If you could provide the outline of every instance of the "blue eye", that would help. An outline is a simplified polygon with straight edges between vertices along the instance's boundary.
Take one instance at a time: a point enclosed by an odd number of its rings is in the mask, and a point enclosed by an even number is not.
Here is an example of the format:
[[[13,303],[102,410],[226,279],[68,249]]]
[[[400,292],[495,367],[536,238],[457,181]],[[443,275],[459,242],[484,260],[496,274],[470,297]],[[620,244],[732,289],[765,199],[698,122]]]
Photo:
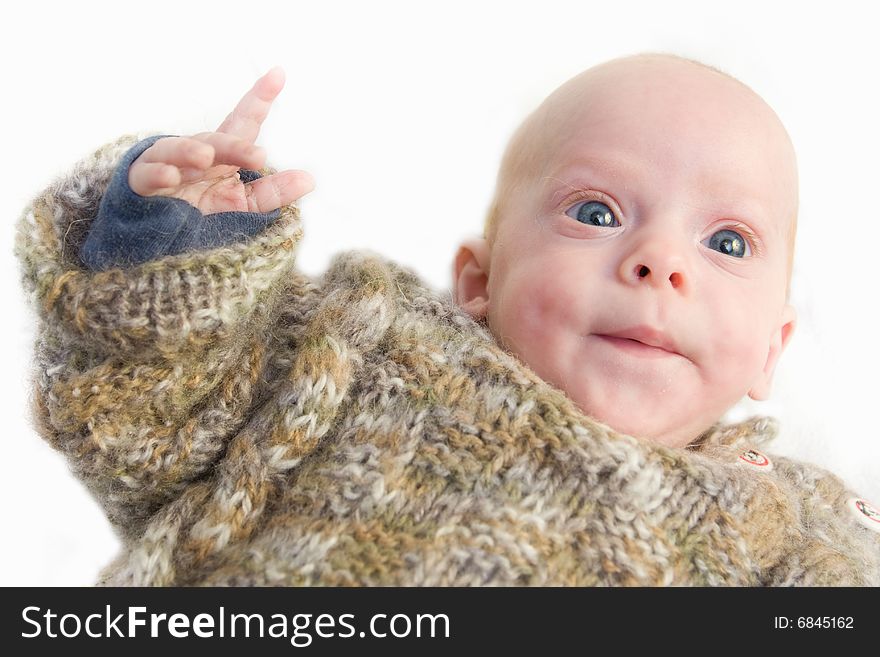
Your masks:
[[[577,214],[574,218],[578,221],[585,224],[602,227],[617,227],[620,225],[610,209],[607,205],[598,201],[591,200],[573,207],[579,207]]]
[[[748,243],[742,235],[734,231],[728,229],[724,229],[716,232],[704,242],[708,247],[726,255],[741,258],[750,254]]]

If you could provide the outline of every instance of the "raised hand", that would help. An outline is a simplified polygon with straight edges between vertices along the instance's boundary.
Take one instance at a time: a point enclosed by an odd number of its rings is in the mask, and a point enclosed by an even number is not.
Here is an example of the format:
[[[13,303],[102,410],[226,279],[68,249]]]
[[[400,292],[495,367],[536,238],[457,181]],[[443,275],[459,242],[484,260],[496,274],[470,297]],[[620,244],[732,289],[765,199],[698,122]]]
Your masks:
[[[241,181],[237,173],[240,168],[255,170],[265,166],[266,151],[254,144],[273,101],[284,87],[285,75],[282,67],[275,67],[257,80],[215,132],[205,132],[186,137],[166,137],[158,140],[138,157],[129,168],[128,186],[140,196],[162,195],[183,199],[199,209],[203,214],[232,211],[269,212],[293,202],[314,189],[314,180],[308,172],[297,170],[287,170],[247,183]]]

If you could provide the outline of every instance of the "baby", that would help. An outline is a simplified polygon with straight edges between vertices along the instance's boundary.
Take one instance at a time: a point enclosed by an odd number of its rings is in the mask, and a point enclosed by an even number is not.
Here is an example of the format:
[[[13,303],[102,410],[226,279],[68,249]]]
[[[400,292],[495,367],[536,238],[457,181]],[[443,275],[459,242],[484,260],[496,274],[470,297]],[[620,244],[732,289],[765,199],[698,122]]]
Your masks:
[[[775,432],[767,417],[725,427],[718,419],[745,394],[763,400],[797,319],[787,300],[797,213],[797,173],[793,146],[775,113],[744,84],[699,63],[668,55],[638,55],[595,66],[558,88],[518,129],[505,153],[484,237],[463,243],[455,257],[452,295],[436,295],[411,271],[366,251],[339,254],[317,281],[296,271],[291,253],[302,232],[295,201],[314,187],[307,172],[264,168],[265,152],[253,144],[284,79],[278,68],[258,80],[216,132],[191,136],[127,136],[101,149],[35,199],[19,222],[16,249],[40,317],[33,416],[39,432],[66,456],[107,512],[124,548],[98,579],[103,584],[683,585],[880,584],[880,528],[873,507],[826,470],[758,450]]]
[[[794,147],[776,115],[751,89],[714,69],[674,57],[644,55],[612,61],[578,75],[554,92],[519,128],[504,158],[484,238],[462,245],[454,261],[456,301],[474,317],[486,317],[493,334],[543,378],[565,391],[584,411],[623,432],[673,446],[683,446],[694,440],[745,394],[760,400],[768,395],[774,368],[796,325],[795,310],[787,301],[798,206],[798,184]]]

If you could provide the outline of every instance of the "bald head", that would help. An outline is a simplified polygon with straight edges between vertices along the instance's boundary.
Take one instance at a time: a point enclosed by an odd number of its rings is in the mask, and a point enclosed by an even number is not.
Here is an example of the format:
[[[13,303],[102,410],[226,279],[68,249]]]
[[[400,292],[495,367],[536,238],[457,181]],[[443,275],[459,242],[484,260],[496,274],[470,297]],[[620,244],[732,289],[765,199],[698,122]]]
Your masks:
[[[512,204],[518,202],[521,193],[536,181],[554,173],[550,169],[559,152],[566,149],[570,136],[586,123],[596,132],[602,132],[603,122],[615,121],[624,111],[634,116],[634,125],[639,125],[638,118],[642,108],[646,109],[645,120],[654,123],[647,128],[658,130],[673,129],[682,122],[702,123],[712,132],[734,131],[751,137],[751,144],[762,151],[761,166],[737,173],[738,180],[730,180],[732,191],[745,179],[754,178],[757,187],[761,177],[773,179],[765,202],[766,212],[781,213],[785,218],[786,242],[789,246],[788,269],[790,275],[798,209],[798,182],[795,152],[787,132],[773,109],[745,84],[714,68],[696,61],[672,55],[648,53],[614,59],[591,68],[570,79],[548,96],[541,105],[524,120],[512,137],[503,156],[494,195],[486,221],[484,235],[491,248],[497,239],[499,226]],[[719,144],[706,143],[706,158],[728,157]],[[655,166],[665,166],[663,152],[657,149]],[[670,108],[662,120],[657,119],[665,108]]]

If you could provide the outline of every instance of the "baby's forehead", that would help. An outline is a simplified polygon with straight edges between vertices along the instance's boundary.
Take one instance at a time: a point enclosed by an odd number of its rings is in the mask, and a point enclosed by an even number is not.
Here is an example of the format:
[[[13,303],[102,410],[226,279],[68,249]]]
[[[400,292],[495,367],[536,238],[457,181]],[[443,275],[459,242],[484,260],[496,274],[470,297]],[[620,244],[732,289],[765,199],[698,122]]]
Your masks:
[[[534,116],[522,142],[523,156],[540,163],[541,175],[553,176],[584,163],[596,164],[631,186],[639,185],[639,172],[648,169],[689,172],[687,177],[671,178],[706,187],[707,192],[732,199],[758,195],[770,213],[789,215],[792,203],[796,204],[797,180],[795,152],[783,124],[765,101],[745,85],[712,70],[701,70],[698,66],[685,62],[650,64],[628,62],[618,65],[593,68],[568,81],[547,98]]]
[[[631,127],[655,133],[662,127],[687,127],[703,124],[710,132],[726,132],[745,126],[768,134],[785,130],[775,113],[759,95],[738,80],[702,66],[665,58],[643,60],[636,58],[610,62],[587,70],[563,84],[545,99],[533,123],[535,138],[558,139],[560,129],[568,133],[574,128],[593,127],[599,136],[607,132],[606,128],[617,120],[629,119]]]

